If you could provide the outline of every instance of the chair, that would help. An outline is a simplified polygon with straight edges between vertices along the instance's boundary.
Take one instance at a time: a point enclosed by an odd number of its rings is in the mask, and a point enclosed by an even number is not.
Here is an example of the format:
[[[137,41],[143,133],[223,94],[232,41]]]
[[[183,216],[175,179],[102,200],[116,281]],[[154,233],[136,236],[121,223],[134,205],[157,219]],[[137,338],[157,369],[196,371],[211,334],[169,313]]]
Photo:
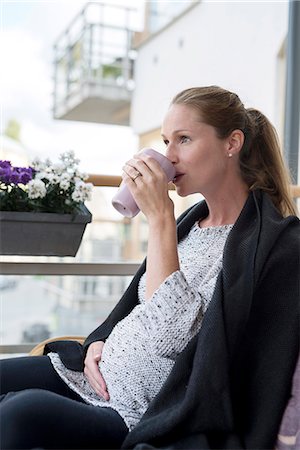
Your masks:
[[[276,446],[276,450],[295,450],[300,448],[300,353],[299,355],[297,365],[294,373],[293,380],[291,396],[286,407],[281,423]]]
[[[39,356],[43,355],[45,345],[51,342],[54,342],[60,340],[67,340],[76,341],[82,344],[87,339],[83,336],[62,336],[60,337],[50,338],[43,341],[39,343],[29,352],[29,356]]]

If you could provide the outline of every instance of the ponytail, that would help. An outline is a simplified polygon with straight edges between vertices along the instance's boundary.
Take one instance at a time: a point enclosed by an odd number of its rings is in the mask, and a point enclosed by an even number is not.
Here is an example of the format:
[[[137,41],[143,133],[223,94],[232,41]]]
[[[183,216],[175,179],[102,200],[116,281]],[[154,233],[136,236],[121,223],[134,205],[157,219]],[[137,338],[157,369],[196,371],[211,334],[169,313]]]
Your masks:
[[[278,137],[275,129],[268,119],[260,111],[250,108],[246,110],[245,142],[240,154],[240,168],[243,179],[248,185],[250,190],[260,189],[266,192],[270,197],[273,203],[283,216],[293,215],[297,214],[296,207],[291,194],[291,181],[288,170],[286,169],[280,148]]]

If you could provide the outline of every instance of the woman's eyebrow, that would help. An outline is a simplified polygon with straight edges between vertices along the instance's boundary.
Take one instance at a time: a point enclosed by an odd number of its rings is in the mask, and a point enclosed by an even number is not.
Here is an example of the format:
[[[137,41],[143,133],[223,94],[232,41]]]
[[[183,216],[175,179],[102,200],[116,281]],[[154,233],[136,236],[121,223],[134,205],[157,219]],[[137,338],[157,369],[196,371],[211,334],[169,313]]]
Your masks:
[[[174,131],[170,134],[176,134],[184,132],[187,133],[187,132],[190,133],[191,131],[187,129],[179,129]],[[160,136],[165,137],[163,133],[160,134],[162,135]]]

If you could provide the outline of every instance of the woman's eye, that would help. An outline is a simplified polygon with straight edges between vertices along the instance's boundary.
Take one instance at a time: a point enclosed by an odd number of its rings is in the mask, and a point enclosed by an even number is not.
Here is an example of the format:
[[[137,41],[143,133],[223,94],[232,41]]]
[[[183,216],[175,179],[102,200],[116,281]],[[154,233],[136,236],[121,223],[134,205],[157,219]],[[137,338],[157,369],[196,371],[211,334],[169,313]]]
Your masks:
[[[187,136],[181,136],[180,138],[180,142],[183,143],[185,143],[189,141],[191,139]]]
[[[166,146],[170,143],[169,142],[168,140],[165,140],[163,141]]]

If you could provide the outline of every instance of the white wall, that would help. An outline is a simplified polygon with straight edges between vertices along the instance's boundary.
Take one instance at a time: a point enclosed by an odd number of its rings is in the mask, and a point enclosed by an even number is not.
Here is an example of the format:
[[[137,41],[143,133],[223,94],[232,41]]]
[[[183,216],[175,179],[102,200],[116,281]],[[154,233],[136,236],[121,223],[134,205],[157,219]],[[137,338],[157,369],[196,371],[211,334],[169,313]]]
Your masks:
[[[246,107],[252,106],[262,110],[276,126],[279,114],[276,88],[277,82],[277,55],[287,32],[288,22],[288,3],[271,1],[267,2],[221,1],[205,1],[197,5],[170,26],[141,46],[136,63],[136,86],[132,106],[131,125],[136,133],[140,134],[160,126],[164,114],[172,97],[182,89],[194,86],[209,85],[215,84],[236,92],[244,102]]]

